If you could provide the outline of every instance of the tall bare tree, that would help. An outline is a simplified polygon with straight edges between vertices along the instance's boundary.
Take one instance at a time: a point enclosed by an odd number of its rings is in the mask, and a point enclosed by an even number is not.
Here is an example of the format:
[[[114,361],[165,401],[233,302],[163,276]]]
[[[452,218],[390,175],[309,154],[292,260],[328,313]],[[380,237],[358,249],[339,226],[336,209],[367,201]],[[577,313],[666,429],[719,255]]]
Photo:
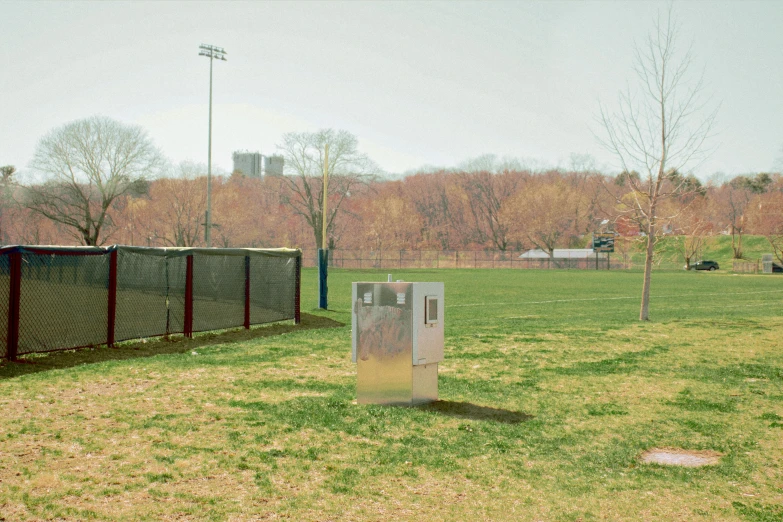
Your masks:
[[[335,218],[342,209],[343,201],[357,185],[364,183],[374,175],[380,173],[380,169],[369,157],[358,150],[358,139],[352,134],[344,130],[324,129],[316,132],[290,133],[285,134],[278,148],[284,159],[285,178],[291,194],[287,201],[295,213],[303,217],[313,232],[316,246],[321,247],[323,219],[327,221],[327,237],[335,226]],[[328,143],[329,147],[327,172],[328,176],[328,206],[326,217],[323,211],[323,177],[325,158],[325,147]]]
[[[5,222],[5,212],[13,196],[11,196],[15,179],[16,168],[12,165],[0,166],[0,243],[4,244],[8,244],[9,236],[7,230],[7,226]]]
[[[501,211],[504,204],[516,191],[522,180],[522,174],[515,172],[492,173],[483,169],[483,171],[461,172],[456,174],[458,182],[465,192],[470,201],[468,206],[472,220],[471,232],[476,243],[484,244],[489,243],[495,248],[505,252],[509,245],[509,225],[503,218]]]
[[[206,177],[191,179],[184,178],[164,178],[157,181],[151,188],[150,194],[152,198],[159,206],[157,210],[158,216],[163,219],[153,224],[152,228],[153,234],[167,245],[187,247],[197,246],[203,244],[203,222],[206,205]]]
[[[146,193],[149,178],[157,174],[163,163],[163,157],[141,127],[129,125],[107,118],[96,116],[66,124],[53,130],[38,143],[31,167],[47,176],[45,184],[26,186],[22,196],[23,205],[53,221],[65,225],[79,241],[86,245],[102,244],[103,232],[112,225],[111,214],[112,207],[122,196]]]
[[[706,155],[705,144],[710,135],[718,108],[709,109],[704,97],[702,80],[690,81],[689,72],[693,61],[689,50],[681,54],[677,48],[678,30],[670,9],[666,15],[658,17],[654,30],[644,43],[635,47],[635,72],[638,82],[638,89],[621,91],[617,110],[611,111],[602,106],[600,112],[600,121],[605,131],[604,145],[618,157],[625,172],[638,171],[640,176],[626,176],[621,180],[624,188],[618,195],[618,202],[624,212],[643,222],[646,238],[646,257],[639,320],[649,320],[649,299],[655,242],[659,232],[659,207],[662,200],[682,193],[687,186],[686,178],[671,173],[683,172]]]
[[[421,218],[422,243],[428,248],[437,248],[443,250],[457,249],[470,243],[466,239],[466,233],[470,228],[465,209],[467,197],[464,192],[453,179],[455,175],[442,171],[430,173],[421,173],[406,177],[403,182],[405,193],[412,208]]]

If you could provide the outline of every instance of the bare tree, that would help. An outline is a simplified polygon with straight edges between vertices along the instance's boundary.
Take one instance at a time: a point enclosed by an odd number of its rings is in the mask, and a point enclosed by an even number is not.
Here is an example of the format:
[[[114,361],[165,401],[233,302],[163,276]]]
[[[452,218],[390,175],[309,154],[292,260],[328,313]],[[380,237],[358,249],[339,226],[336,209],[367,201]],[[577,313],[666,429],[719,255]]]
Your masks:
[[[742,259],[744,255],[743,246],[743,239],[747,226],[747,214],[753,198],[766,192],[768,187],[773,181],[768,173],[760,173],[755,176],[737,176],[714,192],[715,205],[719,207],[721,216],[727,222],[732,239],[733,259]]]
[[[465,208],[467,198],[464,192],[458,184],[453,182],[453,175],[443,171],[431,173],[421,173],[406,177],[403,183],[413,210],[421,217],[422,241],[426,247],[444,250],[456,249],[469,243],[465,236],[470,227]]]
[[[422,233],[422,218],[418,213],[412,210],[412,203],[410,199],[406,199],[403,182],[399,181],[373,183],[372,192],[372,197],[362,198],[361,207],[356,211],[361,217],[355,225],[347,242],[360,248],[365,245],[371,245],[373,249],[378,251],[389,250],[402,250],[419,246]],[[362,235],[356,234],[356,230],[364,231]]]
[[[492,173],[485,171],[463,172],[456,174],[458,182],[465,192],[470,201],[468,206],[472,220],[471,230],[475,242],[481,244],[489,243],[495,248],[504,251],[509,247],[509,241],[508,233],[509,225],[503,218],[501,211],[502,206],[516,191],[522,179],[522,175],[517,172]]]
[[[513,171],[521,171],[526,170],[519,159],[509,156],[504,156],[500,158],[494,154],[485,154],[472,158],[470,158],[460,163],[454,171],[459,172],[480,172],[484,171],[496,174]]]
[[[152,215],[162,219],[152,224],[151,229],[155,237],[160,239],[167,245],[185,247],[197,246],[203,243],[203,221],[206,208],[206,176],[193,179],[191,172],[195,166],[187,163],[181,163],[178,168],[181,177],[175,178],[163,178],[157,181],[152,185],[150,194],[157,207]]]
[[[680,194],[686,186],[685,177],[670,175],[674,172],[683,171],[705,155],[705,143],[710,136],[717,109],[709,110],[704,100],[702,79],[689,83],[688,75],[692,59],[689,51],[681,55],[677,48],[678,29],[669,10],[665,17],[659,16],[654,30],[643,45],[636,45],[634,68],[639,84],[636,92],[629,88],[620,94],[618,110],[611,112],[602,106],[600,112],[600,121],[606,133],[604,144],[620,161],[625,172],[639,171],[639,177],[625,176],[622,182],[624,189],[618,199],[624,213],[629,214],[643,223],[646,237],[646,255],[640,314],[640,320],[649,320],[649,299],[655,242],[658,235],[659,205],[663,199]]]
[[[598,171],[595,158],[591,155],[587,153],[571,153],[569,156],[569,168],[571,172],[578,173],[597,173]]]
[[[783,177],[774,174],[770,184],[766,185],[767,191],[762,194],[758,194],[748,209],[748,227],[755,233],[766,237],[778,261],[783,264]]]
[[[583,196],[579,200],[580,204],[571,208],[575,227],[568,246],[575,247],[582,245],[583,238],[595,230],[605,218],[610,217],[611,213],[604,212],[606,208],[611,207],[611,197],[604,188],[605,177],[594,169],[594,164],[588,155],[579,156],[571,154],[571,165],[572,171],[565,174],[563,178],[570,184],[573,189]]]
[[[685,261],[685,268],[689,269],[694,258],[701,255],[704,243],[705,233],[707,229],[707,222],[703,221],[698,221],[692,225],[693,231],[691,234],[679,236],[678,238],[677,247]]]
[[[5,222],[5,212],[12,198],[11,193],[13,189],[14,180],[14,176],[16,172],[16,168],[11,165],[8,165],[0,167],[0,243],[7,244],[9,240],[9,236],[7,230],[7,226]]]
[[[102,241],[102,232],[112,224],[111,215],[112,205],[124,196],[146,192],[149,178],[157,173],[164,160],[141,127],[128,125],[103,117],[91,117],[56,128],[40,140],[31,164],[32,168],[48,176],[48,180],[40,185],[29,185],[23,192],[23,205],[53,221],[65,225],[77,239],[86,245],[99,245]]]
[[[285,160],[285,178],[291,194],[287,201],[295,213],[303,217],[313,232],[316,246],[322,245],[322,228],[324,218],[327,223],[327,237],[334,226],[335,218],[341,210],[343,201],[357,185],[365,183],[374,175],[380,173],[380,168],[364,154],[358,151],[358,141],[354,135],[344,130],[323,129],[316,132],[291,133],[285,134],[278,148]],[[325,147],[328,143],[329,148],[327,172],[328,176],[328,202],[327,217],[323,212],[323,175],[325,159]]]
[[[587,198],[567,181],[561,178],[550,177],[544,178],[538,177],[532,179],[510,199],[503,211],[504,217],[510,225],[509,235],[520,243],[529,244],[545,252],[553,259],[555,247],[567,245],[569,236],[583,226],[576,221],[585,214],[572,209],[585,206]]]

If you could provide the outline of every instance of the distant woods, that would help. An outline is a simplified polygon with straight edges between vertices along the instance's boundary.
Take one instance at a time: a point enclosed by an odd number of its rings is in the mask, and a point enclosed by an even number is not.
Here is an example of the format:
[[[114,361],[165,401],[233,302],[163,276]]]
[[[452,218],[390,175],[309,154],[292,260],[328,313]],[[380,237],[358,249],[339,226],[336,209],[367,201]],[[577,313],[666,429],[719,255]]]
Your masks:
[[[214,247],[295,247],[311,249],[319,245],[325,217],[329,248],[375,250],[522,250],[538,248],[552,255],[555,248],[589,248],[591,233],[602,230],[644,239],[652,228],[644,206],[652,199],[649,187],[650,172],[627,171],[613,177],[598,171],[589,157],[574,156],[569,169],[531,170],[516,161],[485,155],[465,162],[455,169],[428,169],[394,180],[383,178],[377,165],[359,151],[357,138],[346,131],[328,129],[310,133],[287,133],[277,149],[285,158],[285,174],[254,178],[239,173],[213,176],[212,206]],[[0,238],[3,244],[105,245],[114,243],[141,246],[205,246],[206,166],[187,162],[169,166],[142,128],[95,116],[57,127],[41,139],[30,167],[39,176],[22,183],[15,166],[0,166]],[[666,196],[655,203],[656,235],[679,236],[685,263],[699,256],[703,237],[715,234],[731,235],[735,258],[742,258],[744,234],[762,234],[769,238],[772,250],[783,253],[783,178],[780,174],[760,173],[704,185],[696,178],[673,169],[661,171],[657,185]],[[324,145],[329,144],[328,215],[322,213]]]
[[[550,253],[554,248],[589,247],[590,235],[595,230],[613,230],[622,235],[643,237],[644,226],[621,206],[629,197],[622,185],[623,177],[635,177],[635,172],[613,177],[594,171],[564,170],[532,171],[517,169],[497,171],[440,170],[414,174],[395,181],[366,175],[360,182],[351,177],[348,190],[330,192],[330,215],[329,242],[333,248],[385,250],[520,250],[538,247]],[[206,207],[206,168],[184,163],[161,177],[116,189],[110,201],[100,198],[98,187],[76,183],[67,187],[74,200],[85,201],[83,209],[95,209],[90,216],[103,216],[97,243],[151,246],[204,246],[204,214]],[[747,234],[761,234],[778,239],[783,236],[783,178],[778,174],[761,173],[703,186],[695,177],[686,180],[697,189],[667,198],[658,211],[661,234],[684,236],[683,253],[688,258],[698,255],[699,238],[715,234],[732,235],[737,257],[742,255],[742,237]],[[301,210],[303,176],[252,178],[237,174],[213,177],[213,245],[223,247],[297,247],[310,249],[316,247],[312,216]],[[41,195],[52,186],[14,184],[14,172],[7,168],[0,205],[0,228],[5,244],[87,244],[94,238],[38,210],[43,202],[28,195]]]

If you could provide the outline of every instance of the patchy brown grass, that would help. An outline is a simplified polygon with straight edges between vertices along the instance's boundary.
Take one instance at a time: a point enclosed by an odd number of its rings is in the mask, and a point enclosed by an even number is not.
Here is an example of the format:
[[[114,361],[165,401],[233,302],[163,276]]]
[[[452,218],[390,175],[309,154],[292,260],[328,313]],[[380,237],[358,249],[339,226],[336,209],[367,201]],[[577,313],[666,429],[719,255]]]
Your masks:
[[[338,292],[331,311],[303,318],[303,326],[284,325],[171,341],[161,340],[31,358],[32,363],[4,364],[0,370],[0,515],[8,520],[469,520],[775,520],[783,500],[783,358],[778,347],[783,320],[776,314],[714,316],[710,311],[680,319],[643,324],[616,318],[628,308],[595,307],[596,318],[579,319],[585,304],[504,306],[502,314],[486,308],[447,308],[447,359],[441,367],[439,403],[409,408],[355,405],[355,368],[350,361],[349,299]],[[638,456],[656,447],[722,455],[717,464],[699,469],[640,464]],[[512,279],[472,271],[447,285],[449,302],[465,303]],[[538,302],[552,299],[552,284],[527,299]],[[674,278],[672,288],[706,279]],[[525,281],[527,293],[534,291],[533,279]],[[562,286],[571,292],[575,283],[571,278]],[[768,309],[751,302],[755,314]]]

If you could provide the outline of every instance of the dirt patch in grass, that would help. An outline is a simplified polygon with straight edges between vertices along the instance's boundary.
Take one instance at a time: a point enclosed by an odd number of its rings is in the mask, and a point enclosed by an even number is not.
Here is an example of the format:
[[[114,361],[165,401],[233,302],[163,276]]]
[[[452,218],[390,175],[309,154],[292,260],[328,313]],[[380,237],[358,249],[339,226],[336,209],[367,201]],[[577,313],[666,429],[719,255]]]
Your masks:
[[[642,454],[640,458],[643,463],[652,463],[665,465],[689,467],[698,467],[717,464],[723,454],[712,451],[696,451],[680,449],[660,449],[656,448],[647,451]]]

